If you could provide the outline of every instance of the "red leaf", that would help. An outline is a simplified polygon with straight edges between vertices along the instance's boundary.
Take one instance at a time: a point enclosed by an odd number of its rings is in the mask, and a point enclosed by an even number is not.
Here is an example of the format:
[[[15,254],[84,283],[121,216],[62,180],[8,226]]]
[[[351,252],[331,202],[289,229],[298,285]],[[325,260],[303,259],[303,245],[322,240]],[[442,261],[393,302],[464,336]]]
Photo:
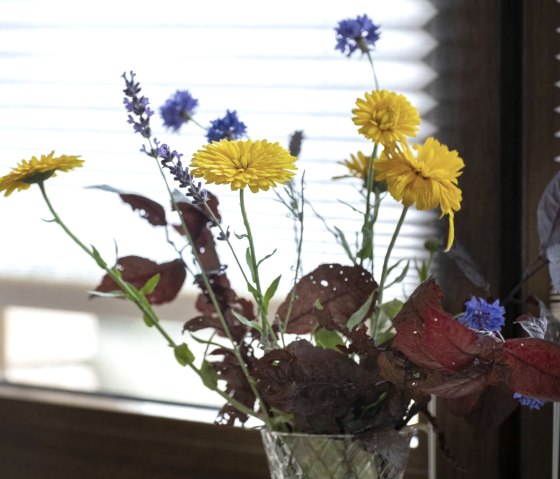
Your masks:
[[[166,221],[165,212],[162,206],[156,202],[143,196],[135,194],[121,194],[120,196],[123,201],[131,206],[133,210],[138,211],[141,217],[146,219],[152,226],[166,226]]]
[[[117,260],[117,268],[120,270],[123,280],[133,285],[140,290],[147,282],[147,281],[157,274],[160,274],[160,279],[158,284],[153,292],[147,295],[148,301],[152,304],[160,304],[172,301],[176,296],[180,290],[186,277],[186,270],[184,264],[180,259],[160,264],[154,262],[148,259],[136,256],[126,256]],[[110,276],[105,275],[96,290],[100,292],[109,292],[119,290],[119,288]]]
[[[430,279],[421,284],[405,304],[395,319],[394,323],[397,331],[393,344],[412,361],[423,368],[446,371],[461,371],[472,364],[475,359],[484,362],[492,361],[497,350],[501,349],[502,343],[491,336],[479,334],[461,324],[443,311],[439,302],[442,296],[441,291],[434,280]]]
[[[533,338],[507,340],[504,344],[504,362],[509,366],[510,371],[508,384],[512,390],[527,396],[550,401],[560,401],[560,345],[550,341]]]
[[[316,308],[316,302],[319,301],[323,309],[320,314],[344,326],[352,314],[363,305],[378,286],[369,272],[358,266],[342,266],[338,264],[323,264],[302,278],[295,287],[295,299],[291,309],[289,318],[287,318],[290,303],[291,293],[278,309],[276,315],[279,321],[288,321],[286,332],[296,334],[306,334],[312,332],[317,325]]]

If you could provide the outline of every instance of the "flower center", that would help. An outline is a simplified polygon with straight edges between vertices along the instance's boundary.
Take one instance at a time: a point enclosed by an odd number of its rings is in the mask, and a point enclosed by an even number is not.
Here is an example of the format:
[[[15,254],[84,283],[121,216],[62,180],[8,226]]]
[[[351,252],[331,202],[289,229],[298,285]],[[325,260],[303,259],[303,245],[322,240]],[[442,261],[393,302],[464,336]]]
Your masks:
[[[399,117],[399,112],[392,107],[382,108],[376,111],[375,115],[373,120],[381,130],[390,130],[394,128],[398,121]]]

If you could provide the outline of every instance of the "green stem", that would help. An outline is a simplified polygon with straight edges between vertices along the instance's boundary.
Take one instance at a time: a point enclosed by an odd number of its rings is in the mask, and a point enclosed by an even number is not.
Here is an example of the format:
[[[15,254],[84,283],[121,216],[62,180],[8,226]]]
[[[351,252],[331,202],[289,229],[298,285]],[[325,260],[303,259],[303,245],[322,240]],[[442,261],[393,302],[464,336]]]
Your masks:
[[[378,152],[379,143],[376,142],[368,164],[368,170],[366,178],[366,201],[363,224],[363,228],[368,230],[371,235],[370,242],[371,240],[371,271],[373,276],[374,260],[373,246],[374,225],[377,215],[379,207],[379,194],[375,191],[375,197],[376,199],[374,207],[375,207],[374,214],[370,216],[371,202],[371,197],[374,181],[374,171],[373,164]],[[364,240],[368,237],[362,233],[362,252],[365,247]],[[363,255],[360,259],[360,266],[362,266],[364,260]]]
[[[388,272],[388,267],[391,254],[409,208],[408,206],[403,206],[402,212],[392,236],[391,240],[386,253],[384,260],[382,272],[379,287],[379,292],[377,300],[378,307],[375,315],[372,319],[373,323],[370,325],[373,332],[372,336],[375,340],[380,319],[381,307],[383,300],[383,295]]]
[[[372,69],[374,79],[375,89],[378,90],[379,90],[379,84],[375,71],[373,60],[371,53],[369,49],[367,49],[366,54],[369,62]]]
[[[82,241],[69,229],[56,212],[46,192],[43,181],[38,184],[45,202],[55,221],[72,240],[105,271],[115,282],[128,299],[139,308],[148,320],[158,331],[165,339],[170,347],[175,348],[178,346],[161,325],[157,316],[146,298],[122,279],[121,275],[108,266],[106,262],[93,250],[84,245]],[[264,407],[263,406],[264,417],[262,417],[239,402],[225,392],[215,387],[213,390],[242,412],[262,420],[270,427],[270,419]],[[199,369],[193,364],[189,363],[188,365],[202,380],[202,375]],[[239,356],[240,365],[244,365],[244,361]],[[257,392],[256,397],[264,404]],[[253,381],[249,380],[252,387],[255,387]]]
[[[243,267],[235,250],[226,232],[210,207],[208,203],[204,203],[205,208],[212,221],[218,228],[225,240],[239,269],[246,283],[250,285],[250,282]]]
[[[296,216],[296,220],[299,224],[299,233],[297,236],[297,256],[292,290],[291,290],[289,302],[286,315],[280,323],[282,333],[281,338],[283,345],[285,348],[284,335],[292,310],[294,302],[295,302],[296,288],[300,272],[304,230],[304,206],[305,202],[304,191],[304,179],[302,176],[301,197],[300,207]]]
[[[107,264],[96,252],[84,245],[81,241],[66,225],[57,214],[48,197],[43,182],[39,182],[38,184],[45,202],[55,221],[72,240],[87,254],[108,274],[124,293],[126,297],[133,302],[164,337],[171,347],[176,347],[176,344],[159,323],[159,319],[152,309],[151,306],[144,297],[132,288],[127,282],[122,279],[121,275],[117,273],[111,268]]]
[[[264,300],[260,281],[259,270],[256,257],[256,250],[254,245],[254,241],[245,205],[244,188],[240,189],[240,207],[249,245],[250,257],[253,282],[255,286],[255,291],[253,294],[258,305],[259,311],[259,315],[261,319],[261,324],[266,337],[270,337],[275,344],[276,338],[272,329],[268,323],[267,310],[268,309],[264,303]]]
[[[271,421],[265,403],[261,397],[256,386],[255,382],[251,376],[240,352],[239,344],[234,340],[226,320],[209,279],[201,264],[200,256],[177,203],[174,198],[170,186],[156,155],[155,159],[162,177],[173,206],[179,217],[183,231],[186,237],[192,252],[195,262],[199,267],[200,275],[225,334],[233,346],[234,355],[254,395],[262,406],[263,418],[261,418],[267,427],[271,428]]]

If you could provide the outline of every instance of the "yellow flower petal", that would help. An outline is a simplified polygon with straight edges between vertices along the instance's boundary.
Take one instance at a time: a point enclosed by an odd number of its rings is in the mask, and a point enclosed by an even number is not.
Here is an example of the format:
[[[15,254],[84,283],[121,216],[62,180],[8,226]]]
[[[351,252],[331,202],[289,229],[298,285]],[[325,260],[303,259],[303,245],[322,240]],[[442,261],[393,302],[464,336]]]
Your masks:
[[[449,232],[446,252],[451,246],[454,239],[454,212],[459,211],[462,197],[457,178],[461,175],[464,164],[456,151],[452,151],[430,136],[423,145],[415,145],[414,149],[417,153],[416,157],[405,141],[400,148],[397,144],[386,146],[379,159],[374,162],[375,178],[379,181],[386,181],[388,190],[395,200],[409,206],[415,203],[418,210],[425,210],[439,207],[444,215],[449,215]]]
[[[365,93],[365,98],[358,98],[356,102],[356,108],[351,111],[354,115],[352,121],[359,127],[358,131],[367,138],[385,146],[398,141],[403,141],[408,137],[416,136],[420,122],[419,113],[403,95],[384,90],[375,90],[370,93]]]
[[[190,172],[193,176],[204,178],[208,183],[223,184],[229,184],[233,191],[247,187],[254,193],[260,190],[267,190],[271,187],[288,182],[294,174],[296,158],[277,143],[270,143],[265,140],[254,141],[250,140],[242,141],[221,140],[220,142],[214,142],[205,146],[194,154],[190,166]]]
[[[12,192],[25,190],[29,188],[31,184],[43,181],[52,176],[56,176],[56,171],[61,171],[66,172],[83,165],[84,161],[79,159],[79,156],[73,156],[65,155],[54,157],[54,150],[49,155],[42,155],[38,160],[34,155],[29,161],[23,160],[7,175],[0,178],[0,192],[4,192],[4,196],[9,196]]]

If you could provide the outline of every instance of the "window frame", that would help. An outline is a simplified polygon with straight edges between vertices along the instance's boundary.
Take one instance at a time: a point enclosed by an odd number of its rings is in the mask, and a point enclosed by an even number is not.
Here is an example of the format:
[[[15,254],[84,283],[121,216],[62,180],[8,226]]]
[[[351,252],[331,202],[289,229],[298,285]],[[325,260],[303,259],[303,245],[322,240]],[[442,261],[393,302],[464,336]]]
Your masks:
[[[457,237],[481,267],[497,296],[501,296],[515,285],[528,259],[538,253],[534,211],[543,188],[558,168],[553,159],[559,154],[554,134],[559,128],[554,106],[558,105],[558,89],[553,85],[558,79],[556,26],[560,25],[560,8],[556,1],[506,0],[433,0],[440,13],[431,23],[430,28],[442,45],[430,55],[430,62],[440,75],[430,88],[440,103],[431,118],[440,128],[437,136],[451,147],[459,150],[467,165],[460,183],[465,195],[462,210],[457,216]],[[481,479],[551,477],[550,465],[552,408],[548,406],[538,413],[518,408],[500,427],[484,431],[474,429],[463,420],[451,416],[443,406],[438,408],[438,420],[451,450],[460,463],[469,465],[470,474],[459,474],[439,452],[437,478],[459,478],[476,477]],[[167,434],[154,431],[153,426],[162,420],[179,443],[194,438],[199,430],[170,419],[148,419],[116,412],[80,410],[67,406],[54,406],[35,401],[1,398],[0,414],[12,424],[0,432],[3,449],[15,438],[31,438],[46,420],[57,428],[55,418],[62,423],[76,423],[80,414],[84,416],[84,432],[91,425],[104,433],[96,438],[101,441],[119,429],[109,425],[123,420],[137,431],[127,430],[133,444],[139,431],[141,440],[160,434],[159,440]],[[450,261],[442,261],[440,273],[450,311],[459,309],[473,288]],[[248,444],[258,448],[254,431],[225,431],[212,426],[213,438],[207,444],[212,450],[216,450],[215,440],[236,435],[232,440],[243,450],[246,436]],[[549,285],[548,274],[544,271],[531,279],[526,288],[544,300],[548,299]],[[239,462],[263,465],[263,456],[253,450]],[[23,440],[19,456],[29,464],[30,453]],[[154,454],[154,449],[137,448],[138,455]],[[184,445],[176,456],[187,456],[188,446]],[[223,459],[216,454],[209,466]],[[232,447],[229,441],[223,440],[222,447]],[[141,427],[130,425],[138,420]],[[18,453],[11,447],[10,454]],[[249,478],[248,473],[238,477]]]

